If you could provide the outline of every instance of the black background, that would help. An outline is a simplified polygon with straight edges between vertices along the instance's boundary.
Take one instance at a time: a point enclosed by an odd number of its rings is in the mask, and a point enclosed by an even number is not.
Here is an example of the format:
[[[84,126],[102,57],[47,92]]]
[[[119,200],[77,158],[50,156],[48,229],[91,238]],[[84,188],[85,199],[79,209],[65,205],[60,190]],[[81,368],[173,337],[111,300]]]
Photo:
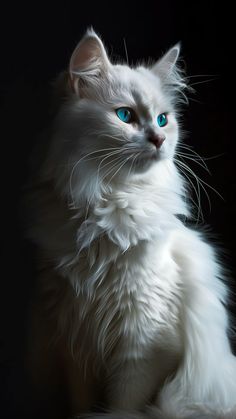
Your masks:
[[[124,37],[126,42],[130,63],[151,57],[156,59],[178,40],[182,42],[182,54],[188,76],[206,75],[190,79],[195,84],[196,94],[191,96],[189,106],[184,111],[184,128],[188,133],[185,142],[193,147],[202,156],[207,157],[223,154],[219,157],[207,161],[212,177],[193,163],[192,167],[200,177],[218,191],[225,199],[220,199],[211,189],[207,188],[211,202],[211,211],[203,192],[202,205],[206,224],[211,226],[217,241],[226,251],[226,263],[232,273],[232,290],[235,285],[235,257],[236,251],[235,236],[236,186],[234,145],[236,120],[234,105],[235,63],[234,27],[235,23],[233,8],[230,1],[156,1],[127,2],[111,1],[107,3],[83,1],[52,2],[10,3],[1,8],[1,66],[0,90],[1,94],[1,193],[2,224],[1,235],[2,252],[1,279],[1,358],[1,380],[3,401],[0,408],[0,417],[21,417],[27,398],[24,389],[25,382],[23,360],[27,323],[27,312],[32,288],[34,283],[32,249],[22,238],[22,227],[18,214],[18,204],[22,188],[28,176],[28,159],[35,142],[34,133],[46,124],[47,118],[48,95],[50,91],[50,84],[60,71],[66,68],[71,53],[88,26],[92,26],[102,37],[112,58],[125,60]]]

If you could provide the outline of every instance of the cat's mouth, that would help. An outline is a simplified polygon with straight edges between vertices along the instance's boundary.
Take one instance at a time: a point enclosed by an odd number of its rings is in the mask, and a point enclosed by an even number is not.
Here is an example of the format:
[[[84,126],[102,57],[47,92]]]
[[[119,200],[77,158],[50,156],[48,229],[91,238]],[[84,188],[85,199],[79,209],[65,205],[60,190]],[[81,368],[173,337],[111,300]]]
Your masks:
[[[164,159],[164,154],[158,150],[146,150],[139,154],[135,162],[135,167],[138,172],[142,172],[147,170],[154,164]]]
[[[148,161],[153,162],[161,160],[163,157],[163,153],[159,150],[145,150],[143,153],[142,152],[138,158],[138,159],[144,161]]]

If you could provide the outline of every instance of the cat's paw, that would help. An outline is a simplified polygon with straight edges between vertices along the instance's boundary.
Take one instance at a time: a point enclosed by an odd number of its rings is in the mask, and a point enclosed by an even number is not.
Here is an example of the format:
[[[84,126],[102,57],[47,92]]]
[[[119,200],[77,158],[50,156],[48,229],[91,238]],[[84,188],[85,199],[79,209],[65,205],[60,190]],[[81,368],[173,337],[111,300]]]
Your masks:
[[[174,410],[168,408],[164,416],[165,419],[236,419],[236,405],[232,408],[225,410],[217,408],[212,407],[208,405],[193,404],[179,409],[177,407],[174,412]]]

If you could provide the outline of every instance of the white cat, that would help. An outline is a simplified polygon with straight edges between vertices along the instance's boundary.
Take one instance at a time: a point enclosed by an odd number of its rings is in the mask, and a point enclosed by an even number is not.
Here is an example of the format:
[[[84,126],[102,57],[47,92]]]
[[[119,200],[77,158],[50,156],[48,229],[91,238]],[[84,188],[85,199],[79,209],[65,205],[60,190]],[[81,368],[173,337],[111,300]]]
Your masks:
[[[62,76],[58,87],[65,96],[53,125],[50,149],[32,200],[35,209],[30,234],[42,251],[42,266],[40,299],[35,314],[35,346],[32,350],[36,379],[45,380],[43,386],[53,387],[48,371],[62,370],[68,393],[71,415],[91,411],[99,401],[110,413],[98,415],[91,413],[91,417],[172,419],[197,418],[236,418],[236,360],[231,351],[227,335],[228,321],[225,305],[227,301],[227,290],[215,252],[200,232],[186,227],[178,215],[189,215],[185,197],[184,181],[175,164],[174,158],[179,135],[177,108],[185,98],[186,83],[176,65],[180,46],[174,46],[155,65],[132,67],[111,64],[101,40],[93,30],[88,30],[72,55],[68,72]]]

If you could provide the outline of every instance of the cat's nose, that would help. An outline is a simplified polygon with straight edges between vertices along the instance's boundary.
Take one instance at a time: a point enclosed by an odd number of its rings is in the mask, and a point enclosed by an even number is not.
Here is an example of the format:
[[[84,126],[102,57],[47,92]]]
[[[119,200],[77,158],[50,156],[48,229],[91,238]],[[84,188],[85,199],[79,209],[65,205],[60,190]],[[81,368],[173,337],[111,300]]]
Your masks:
[[[160,134],[152,133],[150,133],[147,138],[147,139],[150,143],[154,144],[157,149],[159,149],[162,145],[165,140],[165,136]]]

